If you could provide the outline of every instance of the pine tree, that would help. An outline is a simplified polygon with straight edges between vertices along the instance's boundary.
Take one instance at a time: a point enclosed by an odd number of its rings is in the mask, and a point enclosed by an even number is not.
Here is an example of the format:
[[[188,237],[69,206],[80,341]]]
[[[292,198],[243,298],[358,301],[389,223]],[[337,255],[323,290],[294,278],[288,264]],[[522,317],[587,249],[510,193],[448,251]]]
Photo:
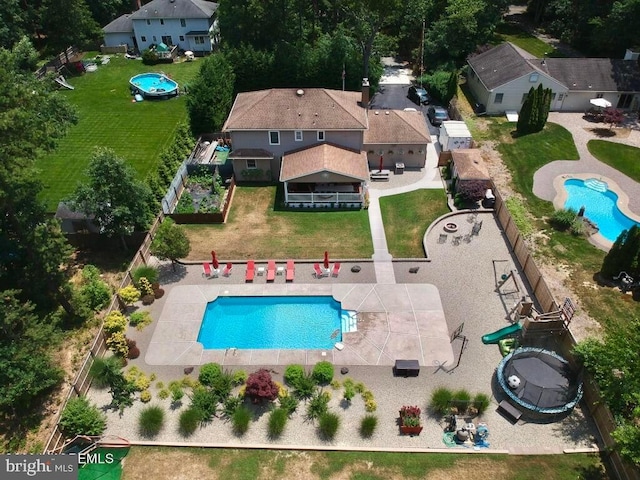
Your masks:
[[[605,257],[601,269],[601,274],[607,277],[617,276],[622,270],[634,278],[640,277],[640,227],[634,225],[628,230],[624,230],[618,237],[610,250]]]

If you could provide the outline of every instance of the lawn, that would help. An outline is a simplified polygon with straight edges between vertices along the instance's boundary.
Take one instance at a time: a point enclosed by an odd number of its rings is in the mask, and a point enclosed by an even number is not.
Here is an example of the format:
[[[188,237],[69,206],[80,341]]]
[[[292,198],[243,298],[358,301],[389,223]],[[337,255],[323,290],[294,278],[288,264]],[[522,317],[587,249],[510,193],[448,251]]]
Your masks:
[[[133,103],[128,83],[131,76],[148,71],[164,71],[181,85],[189,81],[197,74],[199,62],[145,66],[140,61],[128,60],[123,57],[113,57],[108,65],[102,66],[95,72],[66,79],[76,89],[61,91],[77,109],[79,121],[60,142],[57,149],[36,162],[45,187],[42,197],[49,211],[55,211],[58,202],[70,194],[78,183],[85,178],[84,173],[96,146],[110,147],[133,166],[141,179],[157,164],[159,153],[168,145],[179,122],[186,119],[185,98],[181,97],[171,99]]]
[[[640,182],[640,149],[635,147],[602,140],[590,140],[587,144],[589,152],[601,161],[621,172],[637,182]]]
[[[341,478],[365,480],[400,479],[437,479],[465,477],[472,476],[475,480],[504,479],[531,480],[541,478],[548,480],[603,480],[609,478],[606,473],[598,456],[585,454],[528,456],[402,453],[360,452],[328,452],[304,451],[253,450],[139,447],[132,447],[124,464],[122,480],[133,480],[151,478],[158,480],[181,478],[201,478],[233,480],[253,480],[279,478],[295,478],[302,480]]]
[[[552,57],[564,57],[564,55],[558,51],[552,46],[544,42],[533,35],[521,29],[516,25],[509,23],[502,23],[497,27],[493,41],[494,44],[499,44],[503,42],[510,42],[537,57],[537,58]]]
[[[420,258],[425,256],[422,240],[427,228],[434,220],[443,215],[450,212],[446,202],[446,196],[444,190],[429,190],[421,189],[404,194],[381,197],[380,203],[387,242],[390,253],[397,258]]]
[[[373,253],[373,248],[367,211],[286,211],[275,209],[278,186],[239,186],[236,190],[227,223],[223,225],[187,225],[186,229],[191,242],[191,250],[188,260],[202,260],[210,257],[210,251],[214,248],[221,258],[240,259],[284,259],[288,258],[303,259],[321,259],[324,251],[328,251],[333,258],[369,258]]]

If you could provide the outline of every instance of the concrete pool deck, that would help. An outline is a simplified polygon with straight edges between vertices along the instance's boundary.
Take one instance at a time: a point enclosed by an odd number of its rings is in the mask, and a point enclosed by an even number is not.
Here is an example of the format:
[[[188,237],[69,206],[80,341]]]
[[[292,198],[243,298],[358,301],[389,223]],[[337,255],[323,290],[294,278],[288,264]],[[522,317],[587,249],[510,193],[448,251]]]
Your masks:
[[[312,365],[321,360],[327,360],[337,365],[370,365],[389,366],[394,364],[396,359],[417,359],[422,366],[453,366],[454,358],[447,325],[438,289],[429,284],[239,284],[177,285],[168,294],[145,355],[145,363],[149,365],[199,365],[209,362],[216,362],[222,365],[285,365],[293,363]],[[205,349],[197,340],[207,303],[221,296],[296,296],[300,295],[331,296],[341,303],[343,309],[358,311],[358,326],[356,332],[343,333],[342,342],[344,349],[311,349],[305,350],[283,349]]]

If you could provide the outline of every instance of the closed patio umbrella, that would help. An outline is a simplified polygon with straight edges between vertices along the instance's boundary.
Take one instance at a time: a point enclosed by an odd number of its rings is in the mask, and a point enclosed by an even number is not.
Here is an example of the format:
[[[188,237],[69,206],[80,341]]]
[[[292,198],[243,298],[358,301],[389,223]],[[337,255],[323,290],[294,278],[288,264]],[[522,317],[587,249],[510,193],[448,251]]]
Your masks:
[[[215,251],[212,250],[211,252],[212,258],[212,264],[214,269],[218,269],[219,267],[219,262],[216,255]]]
[[[327,269],[329,268],[329,256],[327,251],[325,251],[324,254],[324,259],[323,264],[324,262],[324,268]]]
[[[603,108],[607,108],[612,106],[611,102],[603,98],[593,98],[595,99],[590,99],[590,103],[595,106]]]

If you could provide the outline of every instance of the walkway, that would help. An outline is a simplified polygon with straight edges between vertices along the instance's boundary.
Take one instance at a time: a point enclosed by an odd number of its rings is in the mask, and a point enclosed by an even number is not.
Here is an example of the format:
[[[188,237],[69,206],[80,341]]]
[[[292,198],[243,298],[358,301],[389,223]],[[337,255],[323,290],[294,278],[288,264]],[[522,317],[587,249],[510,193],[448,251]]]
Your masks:
[[[385,234],[379,199],[384,196],[396,195],[420,189],[431,189],[444,188],[437,165],[438,154],[437,147],[437,137],[432,135],[432,142],[427,147],[427,156],[425,168],[418,171],[406,171],[401,175],[393,175],[388,182],[369,182],[369,203],[368,214],[374,250],[373,256],[376,282],[380,284],[395,284],[396,282],[392,261],[393,257],[389,252]]]

